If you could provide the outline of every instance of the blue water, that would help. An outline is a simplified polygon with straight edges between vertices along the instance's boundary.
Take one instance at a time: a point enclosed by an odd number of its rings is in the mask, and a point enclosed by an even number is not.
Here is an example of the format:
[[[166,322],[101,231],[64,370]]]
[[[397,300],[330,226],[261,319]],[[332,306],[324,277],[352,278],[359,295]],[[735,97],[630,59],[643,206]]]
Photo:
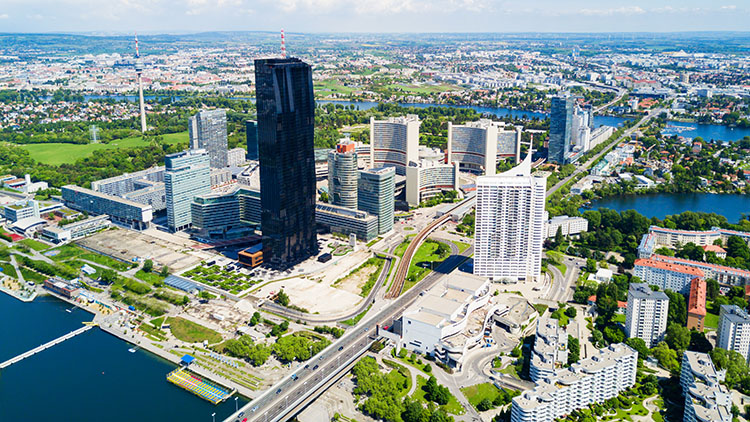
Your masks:
[[[167,382],[165,375],[176,367],[172,364],[141,350],[129,353],[130,344],[95,328],[0,371],[0,422],[15,422],[37,420],[89,422],[140,422],[173,420],[203,422],[212,422],[211,414],[216,412],[216,420],[221,421],[235,410],[234,398],[216,406]],[[37,298],[33,303],[23,303],[0,292],[0,360],[5,360],[80,327],[82,321],[92,320],[92,316],[79,309],[67,314],[70,305],[50,297]],[[247,402],[241,397],[238,401],[240,407]]]
[[[687,211],[714,213],[725,216],[732,223],[738,222],[743,213],[750,214],[750,195],[734,194],[720,194],[698,193],[687,194],[679,193],[661,193],[659,194],[614,196],[592,201],[591,209],[606,208],[621,211],[632,209],[647,217],[656,217],[662,219],[668,215],[678,214]]]
[[[707,141],[711,140],[724,141],[735,141],[741,139],[745,136],[750,136],[750,128],[732,128],[720,125],[688,123],[668,121],[668,128],[662,133],[668,135],[677,134],[689,138],[700,137]],[[480,113],[486,113],[495,115],[499,117],[511,117],[524,120],[537,119],[544,119],[548,117],[547,113],[532,111],[476,106],[454,105],[445,105],[429,103],[400,103],[400,105],[408,107],[427,108],[432,106],[462,108],[470,108]],[[594,126],[598,127],[604,125],[616,127],[620,126],[628,119],[611,116],[603,116],[595,115],[594,120]],[[369,102],[321,100],[317,104],[325,104],[332,103],[346,106],[353,105],[362,110],[367,110],[377,106],[378,102]],[[137,101],[138,97],[134,95],[117,95],[84,95],[85,100],[109,98],[119,100]],[[164,95],[157,96],[151,95],[145,95],[146,100],[169,98],[170,96]],[[691,128],[690,130],[680,131],[669,128],[674,126]],[[253,97],[235,97],[233,98],[254,101]],[[183,96],[171,96],[175,100],[179,100]]]

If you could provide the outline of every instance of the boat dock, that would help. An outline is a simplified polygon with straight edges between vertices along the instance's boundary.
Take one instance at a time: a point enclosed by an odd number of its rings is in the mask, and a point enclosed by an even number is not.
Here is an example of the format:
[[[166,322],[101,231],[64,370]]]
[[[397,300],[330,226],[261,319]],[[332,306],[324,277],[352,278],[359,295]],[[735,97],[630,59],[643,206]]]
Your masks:
[[[4,362],[0,363],[0,370],[7,367],[33,355],[54,346],[93,328],[96,324],[90,324],[66,334],[51,341],[26,352]]]
[[[215,405],[229,398],[235,391],[229,391],[205,380],[197,375],[192,373],[182,366],[171,372],[167,376],[167,380],[172,383],[197,395],[211,402]]]

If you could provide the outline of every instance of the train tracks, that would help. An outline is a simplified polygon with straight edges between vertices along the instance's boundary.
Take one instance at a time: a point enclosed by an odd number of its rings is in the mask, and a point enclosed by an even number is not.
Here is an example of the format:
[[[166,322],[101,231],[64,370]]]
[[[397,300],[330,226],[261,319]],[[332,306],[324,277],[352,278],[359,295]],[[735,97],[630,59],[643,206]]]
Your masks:
[[[438,227],[447,221],[451,216],[451,212],[463,205],[465,201],[470,201],[474,198],[468,198],[449,210],[443,215],[439,217],[418,233],[408,246],[398,264],[390,290],[385,294],[385,298],[390,299],[395,299],[401,295],[411,262],[417,250],[424,240]]]

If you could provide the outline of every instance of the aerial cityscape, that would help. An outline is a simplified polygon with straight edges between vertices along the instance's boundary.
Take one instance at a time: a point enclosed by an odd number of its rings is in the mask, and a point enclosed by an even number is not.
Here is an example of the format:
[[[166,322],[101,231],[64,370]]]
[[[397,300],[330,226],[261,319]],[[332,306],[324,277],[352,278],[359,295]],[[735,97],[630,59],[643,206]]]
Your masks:
[[[31,1],[0,5],[0,315],[0,422],[39,420],[83,421],[366,422],[596,422],[601,421],[750,422],[750,103],[750,4],[724,5],[686,0],[681,4],[532,0],[527,4],[478,0],[392,1],[304,0]]]

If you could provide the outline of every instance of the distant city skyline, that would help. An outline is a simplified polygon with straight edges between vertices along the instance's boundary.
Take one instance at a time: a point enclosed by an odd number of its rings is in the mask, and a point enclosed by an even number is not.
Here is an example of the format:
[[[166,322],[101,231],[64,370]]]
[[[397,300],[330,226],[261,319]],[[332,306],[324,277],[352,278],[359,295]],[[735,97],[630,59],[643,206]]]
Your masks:
[[[724,2],[708,2],[697,0],[672,1],[574,0],[562,2],[553,0],[506,1],[500,0],[176,0],[114,0],[101,2],[94,0],[6,0],[0,7],[0,27],[2,32],[76,32],[125,33],[137,31],[145,33],[173,33],[177,32],[277,30],[282,27],[291,32],[667,32],[690,31],[747,31],[750,6],[746,0],[728,0]]]

